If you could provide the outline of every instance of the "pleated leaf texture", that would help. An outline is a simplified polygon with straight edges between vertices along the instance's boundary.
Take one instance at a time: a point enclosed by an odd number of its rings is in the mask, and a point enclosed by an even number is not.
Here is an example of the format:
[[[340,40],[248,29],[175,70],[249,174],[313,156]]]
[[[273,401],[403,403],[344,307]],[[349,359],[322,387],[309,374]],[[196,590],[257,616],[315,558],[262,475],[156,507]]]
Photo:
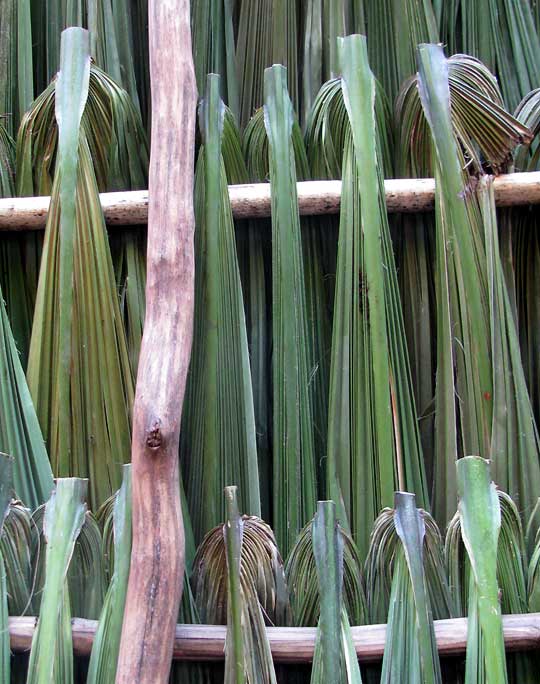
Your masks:
[[[120,486],[121,464],[130,457],[130,429],[133,386],[125,335],[118,303],[111,258],[88,139],[81,122],[89,91],[90,78],[89,35],[82,29],[71,29],[64,34],[63,64],[56,85],[55,103],[58,123],[58,154],[42,257],[27,376],[30,390],[48,447],[54,475],[90,477],[90,504],[95,508]]]
[[[12,500],[0,534],[0,552],[4,559],[7,582],[8,608],[10,615],[22,615],[33,611],[31,601],[34,587],[34,570],[32,566],[31,551],[32,539],[35,534],[32,518],[31,511],[19,502]]]
[[[523,97],[538,84],[537,74],[540,67],[540,40],[535,26],[533,11],[538,15],[536,3],[524,2],[517,0],[481,0],[477,2],[468,2],[464,0],[439,0],[437,4],[440,17],[441,41],[448,46],[450,53],[465,53],[478,58],[497,76],[507,106],[514,109]]]
[[[102,554],[103,543],[101,530],[92,512],[87,510],[74,548],[67,575],[67,588],[69,592],[71,613],[73,617],[97,620],[101,611],[106,588]],[[33,572],[32,581],[32,610],[39,614],[41,596],[46,580],[46,555],[42,552],[46,544],[46,533],[45,526],[46,504],[41,506],[32,513],[31,559]]]
[[[236,252],[235,235],[222,150],[225,110],[219,96],[219,76],[209,75],[205,97],[200,106],[200,118],[203,143],[198,159],[196,177],[196,283],[194,339],[188,389],[183,416],[182,459],[185,464],[187,495],[196,540],[200,541],[207,531],[224,519],[223,493],[224,486],[235,485],[239,487],[241,505],[248,514],[261,515],[254,409],[242,288]],[[230,127],[227,135],[238,135]]]
[[[411,158],[409,168],[434,171],[436,179],[436,264],[437,368],[435,399],[435,431],[433,493],[433,506],[439,525],[445,525],[455,510],[457,492],[454,459],[465,454],[476,453],[493,459],[496,482],[516,498],[527,519],[535,505],[539,486],[538,437],[521,365],[516,328],[499,250],[494,206],[484,181],[476,183],[486,167],[496,172],[507,164],[512,149],[517,143],[530,140],[530,131],[503,109],[495,80],[483,64],[471,58],[458,55],[447,60],[440,46],[424,45],[419,48],[418,92],[412,79],[401,92],[398,108],[402,113],[404,140],[410,141]],[[432,143],[428,143],[427,126],[430,126]]]
[[[325,277],[331,278],[326,268],[325,249],[333,254],[335,250],[335,233],[329,223],[335,217],[317,216],[300,216],[300,226],[305,287],[307,334],[307,357],[310,397],[312,409],[315,458],[318,465],[318,492],[320,496],[324,491],[324,462],[326,455],[326,444],[328,416],[328,384],[331,337],[331,322],[328,291],[333,288],[326,286]],[[264,182],[270,177],[268,139],[265,128],[264,109],[259,108],[244,130],[244,146],[247,163],[253,181]],[[310,174],[306,151],[300,125],[295,119],[292,126],[291,135],[297,181],[310,180]],[[260,233],[266,230],[270,231],[270,220],[263,221],[251,221],[248,230],[250,235],[249,250],[250,265],[258,268],[258,258],[264,258],[264,249],[268,237]],[[270,394],[259,363],[253,374],[254,389]],[[264,297],[264,292],[253,292],[259,281],[248,289],[248,296],[254,304],[256,297]],[[264,319],[264,334],[271,335],[272,315]],[[251,356],[261,348],[261,336],[256,336]],[[264,304],[259,304],[263,318],[266,313]],[[259,250],[253,243],[260,242]],[[279,316],[279,308],[275,313]]]
[[[433,623],[433,617],[429,596],[428,583],[423,560],[425,529],[423,512],[415,508],[415,495],[397,492],[395,496],[394,527],[400,541],[394,561],[390,605],[387,619],[388,623],[388,632],[382,666],[381,683],[418,682],[443,684]]]
[[[307,524],[299,535],[287,559],[285,569],[287,584],[290,594],[291,609],[295,626],[317,626],[321,608],[321,589],[318,581],[317,560],[314,553],[314,520]],[[351,625],[367,624],[368,620],[363,567],[358,551],[349,533],[344,530],[338,522],[337,526],[338,544],[340,548],[339,555],[340,571],[342,584],[340,601],[348,616]],[[318,502],[318,510],[324,520],[329,510],[330,502]],[[335,517],[335,510],[331,515]]]
[[[8,619],[8,589],[3,545],[0,545],[0,673],[1,681],[6,683],[10,682],[11,670],[11,662],[10,643]],[[13,473],[13,460],[4,454],[0,454],[0,535],[3,534],[4,521],[8,514],[12,495]]]
[[[336,138],[325,143],[326,150],[333,150],[337,161],[343,149],[342,170],[342,201],[338,247],[330,380],[327,474],[328,493],[338,506],[340,520],[348,525],[362,557],[366,556],[369,545],[369,527],[382,507],[392,505],[394,490],[400,486],[417,493],[418,501],[424,508],[429,505],[397,281],[384,196],[381,150],[377,141],[376,84],[367,61],[365,37],[351,36],[339,41],[343,77],[328,90],[329,84],[320,91],[324,99],[309,125],[313,131],[322,126],[327,114],[325,107],[332,108],[332,121],[337,124],[329,130]]]
[[[351,631],[349,617],[343,598],[344,563],[343,540],[336,517],[336,507],[333,501],[319,501],[316,513],[311,525],[311,531],[313,554],[315,560],[320,600],[320,610],[310,683],[315,684],[361,684],[362,680]]]
[[[438,42],[438,24],[434,9],[435,4],[429,0],[402,0],[397,3],[393,0],[379,0],[379,2],[365,2],[365,10],[368,40],[368,53],[371,67],[377,79],[381,82],[388,97],[393,102],[403,81],[416,72],[416,48],[419,43],[428,42]]]
[[[298,0],[285,0],[281,2],[266,2],[266,0],[254,0],[239,3],[236,48],[237,71],[239,78],[238,88],[239,106],[239,121],[242,128],[246,125],[255,110],[266,101],[266,68],[279,64],[284,65],[287,70],[286,75],[287,89],[296,111],[299,103],[299,64],[300,60],[298,40],[299,32],[299,12],[301,4]]]
[[[49,460],[38,419],[30,395],[17,344],[15,340],[4,300],[4,292],[2,287],[0,297],[0,451],[14,456],[13,473],[15,495],[33,510],[49,498],[53,488],[53,480]],[[21,254],[18,243],[11,237],[0,241],[0,258],[3,264],[3,287],[7,287],[9,293],[6,298],[9,302],[12,315],[16,317],[22,310],[26,311]],[[0,125],[0,197],[8,197],[14,195],[14,176],[13,143]]]
[[[225,684],[242,684],[249,682],[268,684],[276,679],[265,624],[286,625],[290,623],[290,611],[282,561],[278,551],[273,531],[261,520],[253,516],[239,516],[236,487],[228,487],[224,490],[227,501],[226,522],[208,533],[199,548],[195,560],[191,583],[195,594],[198,613],[203,624],[227,624],[227,633],[225,659]]]
[[[522,614],[534,609],[531,605],[528,609],[528,597],[533,595],[528,593],[525,542],[519,511],[509,495],[497,489],[501,518],[501,523],[497,548],[496,571],[500,594],[501,613],[506,614]],[[461,518],[458,510],[448,526],[445,545],[445,552],[449,582],[453,589],[453,596],[457,609],[457,615],[467,616],[471,587],[471,566],[461,534]],[[537,678],[536,654],[527,652],[507,653],[507,672],[510,680],[524,684],[533,684]]]
[[[272,362],[273,420],[273,503],[274,527],[279,547],[286,557],[298,534],[314,513],[316,502],[316,477],[313,426],[313,413],[309,383],[308,355],[309,351],[304,270],[296,182],[296,169],[292,139],[294,115],[286,84],[286,71],[283,66],[275,65],[265,71],[265,95],[264,118],[269,144],[272,221],[272,328],[273,354]]]
[[[471,456],[457,460],[459,496],[459,510],[462,537],[471,566],[468,605],[467,646],[465,684],[504,684],[508,681],[497,575],[497,549],[501,524],[501,510],[495,486],[490,477],[489,462],[479,457]]]
[[[72,684],[74,677],[73,667],[74,663],[71,624],[71,611],[67,580],[67,575],[75,544],[80,532],[85,518],[86,506],[85,502],[87,483],[83,480],[75,478],[58,479],[55,491],[45,506],[44,523],[44,534],[46,542],[45,555],[45,580],[40,603],[40,615],[33,635],[28,670],[27,684]]]
[[[33,301],[35,297],[35,284],[37,280],[37,269],[31,257],[32,250],[29,246],[39,244],[39,237],[25,233],[5,233],[0,242],[0,283],[15,342],[19,351],[22,365],[26,368],[33,313]],[[15,143],[2,124],[0,124],[0,198],[6,198],[15,196]]]
[[[131,465],[124,465],[123,470],[123,482],[118,494],[115,498],[112,518],[114,542],[114,570],[111,577],[100,616],[96,634],[93,645],[88,669],[87,684],[107,684],[115,679],[129,575],[132,537],[131,500]]]
[[[386,622],[392,603],[391,597],[394,584],[394,578],[397,573],[396,565],[403,551],[403,541],[397,530],[400,523],[396,522],[396,508],[385,508],[379,515],[373,526],[370,547],[365,566],[365,578],[368,607],[369,623],[378,624]],[[421,552],[425,582],[431,612],[436,620],[451,618],[457,615],[446,574],[445,560],[443,554],[443,540],[432,515],[418,508],[418,515],[414,515],[415,525],[420,528],[422,539]],[[403,493],[395,500],[403,502],[403,497],[407,498],[408,494]],[[403,566],[399,572],[407,574],[408,570]],[[418,520],[419,515],[423,520]]]

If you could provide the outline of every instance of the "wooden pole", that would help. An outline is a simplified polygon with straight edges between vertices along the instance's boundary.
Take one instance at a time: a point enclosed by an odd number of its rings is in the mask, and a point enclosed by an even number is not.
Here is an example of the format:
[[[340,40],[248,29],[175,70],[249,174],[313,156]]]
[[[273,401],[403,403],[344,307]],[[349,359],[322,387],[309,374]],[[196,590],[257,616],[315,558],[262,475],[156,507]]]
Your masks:
[[[146,317],[140,356],[134,409],[132,450],[133,538],[130,574],[116,680],[117,684],[166,684],[169,675],[184,572],[184,536],[179,492],[178,455],[180,420],[192,340],[194,292],[194,248],[193,177],[196,103],[197,95],[191,48],[189,0],[149,0],[149,36],[152,97],[152,120],[149,188]]]
[[[390,213],[401,212],[408,213],[430,211],[434,206],[435,183],[434,179],[386,179],[385,186],[387,208]],[[46,197],[0,199],[0,231],[41,230],[45,227],[50,198]],[[102,206],[107,224],[113,226],[146,224],[148,217],[148,191],[130,191],[126,192],[104,193],[100,195]],[[540,171],[502,175],[494,179],[495,200],[498,206],[520,206],[540,203]],[[341,181],[304,181],[297,184],[300,215],[337,214],[340,208]],[[229,186],[229,194],[234,218],[240,219],[270,216],[270,187],[268,183]]]
[[[226,627],[209,625],[176,625],[173,657],[178,660],[191,661],[222,661],[224,657]],[[316,628],[294,628],[268,627],[267,632],[273,657],[276,663],[307,663],[312,661],[316,637]],[[505,646],[507,651],[526,651],[540,648],[540,613],[514,615],[502,615]],[[467,637],[467,618],[434,621],[434,626],[439,656],[456,656],[465,654]],[[352,636],[358,658],[363,662],[375,662],[382,659],[386,636],[386,625],[352,626]],[[37,618],[27,617],[8,618],[12,652],[27,652],[30,648]],[[90,653],[98,622],[92,620],[74,619],[72,623],[74,653],[87,657]]]

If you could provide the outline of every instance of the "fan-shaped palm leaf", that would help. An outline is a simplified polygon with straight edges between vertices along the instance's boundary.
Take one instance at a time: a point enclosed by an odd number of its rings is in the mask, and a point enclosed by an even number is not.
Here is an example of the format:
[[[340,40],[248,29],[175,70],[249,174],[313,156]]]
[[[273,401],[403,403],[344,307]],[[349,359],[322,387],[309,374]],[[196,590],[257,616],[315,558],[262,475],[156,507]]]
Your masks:
[[[131,549],[131,465],[126,465],[123,469],[123,480],[122,485],[114,504],[114,552],[115,564],[101,613],[90,659],[87,681],[88,684],[107,684],[115,680],[117,663],[129,574]]]
[[[84,521],[85,513],[86,481],[74,478],[58,479],[56,488],[51,498],[46,505],[44,519],[44,536],[46,541],[45,560],[45,580],[40,605],[40,616],[33,636],[27,680],[28,684],[62,683],[69,684],[73,682],[73,652],[71,628],[71,613],[69,595],[67,588],[67,574],[75,543]]]
[[[196,188],[196,247],[197,269],[194,342],[184,423],[186,431],[182,440],[182,453],[186,464],[188,500],[194,525],[196,539],[200,540],[207,531],[223,519],[222,491],[225,485],[238,484],[243,492],[242,506],[250,513],[260,515],[260,498],[254,412],[245,318],[233,223],[222,153],[224,106],[219,97],[219,78],[209,75],[206,96],[201,106],[201,124],[204,142],[197,165]]]
[[[96,505],[107,497],[120,481],[120,463],[130,457],[130,414],[133,396],[133,387],[124,331],[115,290],[111,259],[91,156],[92,141],[80,127],[90,82],[90,61],[88,51],[88,33],[81,29],[70,29],[66,34],[66,45],[63,54],[71,68],[64,66],[57,83],[56,108],[58,115],[58,159],[47,226],[28,367],[29,386],[49,449],[54,473],[61,475],[90,475],[91,502]]]
[[[324,162],[328,174],[335,173],[342,157],[343,183],[335,299],[330,384],[327,474],[329,493],[340,507],[340,518],[349,525],[362,556],[366,555],[369,542],[366,524],[375,519],[381,507],[390,504],[398,481],[417,492],[421,503],[427,506],[427,492],[406,349],[397,283],[384,197],[381,152],[377,142],[376,85],[368,66],[365,39],[357,35],[339,41],[343,75],[341,82],[332,82],[323,88],[308,130],[308,140],[317,140],[328,119],[332,124],[323,146]]]
[[[462,537],[471,566],[469,589],[467,649],[465,684],[487,683],[506,684],[507,676],[497,573],[497,551],[501,521],[500,506],[494,483],[490,479],[489,462],[477,457],[465,457],[457,461],[459,496],[459,510]]]
[[[275,66],[265,71],[265,123],[269,143],[272,210],[273,392],[273,412],[274,486],[273,499],[274,527],[279,546],[286,555],[290,549],[298,533],[314,513],[316,497],[316,478],[313,433],[313,409],[309,390],[308,339],[304,270],[296,187],[296,167],[291,137],[294,119],[292,107],[286,88],[286,72],[283,67]]]
[[[285,570],[294,622],[297,626],[316,626],[319,620],[321,596],[317,578],[317,565],[313,547],[313,520],[304,527],[288,557]],[[352,625],[359,625],[367,623],[367,609],[362,564],[356,547],[350,535],[338,523],[339,544],[342,549],[341,554],[343,587],[342,592],[342,602]]]

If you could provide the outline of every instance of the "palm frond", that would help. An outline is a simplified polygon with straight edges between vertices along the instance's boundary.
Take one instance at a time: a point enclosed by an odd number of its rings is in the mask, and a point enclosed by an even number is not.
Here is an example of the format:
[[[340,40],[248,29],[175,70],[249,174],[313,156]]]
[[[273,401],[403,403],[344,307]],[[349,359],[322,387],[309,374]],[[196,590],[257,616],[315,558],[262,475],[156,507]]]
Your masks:
[[[312,548],[316,566],[320,601],[320,614],[318,620],[316,640],[310,684],[320,684],[324,682],[331,682],[337,684],[361,684],[362,680],[355,650],[353,645],[348,613],[342,599],[344,573],[343,540],[336,517],[336,508],[333,501],[318,502],[317,511],[311,525]]]
[[[374,73],[381,82],[389,98],[393,102],[403,81],[416,72],[416,45],[425,42],[438,42],[438,29],[432,3],[427,0],[404,0],[398,3],[388,0],[384,0],[377,2],[367,2],[366,7],[366,16],[369,60]]]
[[[367,594],[369,619],[370,623],[378,624],[386,622],[391,603],[391,596],[394,576],[398,573],[395,567],[402,549],[402,542],[396,528],[395,509],[386,508],[379,515],[373,526],[370,548],[365,565],[365,579],[368,590]],[[419,509],[422,518],[423,538],[423,546],[422,553],[425,579],[429,598],[429,603],[434,619],[444,619],[455,616],[454,600],[448,585],[445,564],[443,556],[441,535],[434,519],[426,512]],[[404,565],[400,572],[407,571]]]
[[[367,524],[375,519],[381,507],[392,503],[393,493],[399,482],[416,492],[422,505],[428,506],[427,492],[403,327],[396,274],[385,204],[380,147],[377,142],[376,85],[368,66],[365,39],[359,35],[339,41],[343,75],[340,83],[333,82],[323,87],[324,99],[308,130],[308,138],[316,139],[327,115],[333,119],[329,138],[324,147],[326,160],[331,160],[328,171],[342,158],[342,202],[337,264],[330,383],[327,475],[329,494],[340,507],[340,519],[350,527],[362,557],[367,554],[369,539]]]
[[[299,99],[298,70],[298,12],[300,4],[295,0],[286,0],[276,3],[269,3],[264,0],[254,0],[250,2],[242,2],[239,9],[237,41],[236,45],[239,79],[240,125],[245,126],[257,108],[266,101],[263,74],[265,68],[275,64],[283,64],[287,69],[287,86],[295,110],[298,110]]]
[[[20,120],[31,104],[34,97],[31,10],[31,0],[5,0],[0,7],[0,29],[2,37],[0,44],[0,118],[12,137],[16,133]]]
[[[234,28],[233,22],[234,4],[233,0],[194,0],[191,4],[191,16],[193,55],[195,71],[199,91],[204,93],[206,86],[207,74],[216,74],[220,76],[220,94],[224,102],[234,114],[236,121],[239,121],[239,93],[238,72],[236,60]]]
[[[246,681],[263,682],[276,681],[264,624],[284,625],[290,622],[288,598],[282,562],[272,531],[261,519],[251,516],[239,516],[235,488],[225,489],[228,509],[226,522],[208,533],[199,548],[195,559],[192,580],[199,617],[203,623],[228,625],[225,672],[225,681],[236,684]]]
[[[219,77],[209,76],[205,98],[201,104],[200,117],[204,143],[199,154],[196,177],[196,256],[197,262],[194,341],[187,398],[183,421],[182,453],[187,475],[187,495],[197,541],[223,518],[224,511],[221,493],[226,485],[239,485],[243,494],[241,500],[243,508],[251,514],[260,515],[259,481],[254,410],[242,289],[237,259],[234,229],[222,152],[224,106],[219,97]]]
[[[31,511],[19,502],[14,500],[10,504],[0,535],[0,553],[3,558],[6,570],[7,580],[8,607],[10,615],[23,615],[30,611],[34,586],[34,569],[32,565],[31,549],[33,533]]]
[[[10,645],[8,619],[8,590],[6,572],[3,550],[0,546],[0,676],[2,681],[6,683],[10,681],[11,672],[10,661]],[[12,459],[2,453],[0,456],[0,535],[3,534],[4,521],[7,516],[12,495],[12,485],[13,477],[12,473],[13,465]]]
[[[321,596],[317,576],[317,565],[313,547],[313,521],[310,521],[301,532],[287,559],[285,570],[294,623],[298,626],[317,626],[320,614]],[[338,524],[339,543],[341,558],[343,587],[342,592],[342,602],[351,624],[358,625],[367,623],[367,608],[362,563],[355,545],[349,533]]]
[[[309,390],[308,341],[304,271],[299,215],[296,190],[296,167],[291,137],[294,119],[291,101],[286,89],[286,72],[283,67],[275,66],[265,71],[265,123],[269,144],[272,215],[272,258],[273,420],[274,480],[273,503],[274,527],[279,546],[286,555],[294,543],[295,537],[314,513],[316,498],[316,477],[313,432],[313,409]]]
[[[459,454],[476,453],[487,456],[500,444],[501,436],[512,438],[513,422],[498,410],[505,402],[526,404],[528,399],[522,395],[516,400],[513,389],[500,400],[500,339],[513,339],[513,323],[503,282],[498,304],[490,287],[495,273],[501,274],[500,256],[486,251],[492,243],[486,244],[486,230],[493,234],[494,228],[485,228],[480,205],[469,174],[483,175],[484,165],[496,170],[504,167],[514,146],[519,142],[530,139],[530,132],[502,108],[495,81],[484,66],[470,58],[459,56],[446,60],[439,46],[420,46],[418,84],[423,112],[412,81],[401,91],[400,100],[405,140],[410,140],[412,152],[409,167],[417,171],[435,166],[437,185],[436,217],[437,370],[435,417],[434,510],[441,525],[449,519],[455,506],[456,491],[453,461]],[[521,497],[519,504],[529,511],[535,506],[525,488],[507,479],[511,456],[507,453],[499,456],[498,483]],[[529,460],[524,449],[516,458],[535,470],[534,459]],[[427,144],[421,129],[432,128],[433,149]],[[494,306],[504,306],[506,314],[493,311]],[[513,368],[517,371],[514,345]],[[455,396],[461,397],[457,406]]]
[[[87,684],[106,684],[115,680],[117,663],[129,574],[131,550],[131,465],[126,465],[123,469],[123,478],[122,485],[115,500],[113,517],[114,533],[114,568],[99,619],[98,627],[92,648],[87,679]]]
[[[388,632],[383,659],[381,681],[387,683],[404,681],[442,683],[442,678],[434,630],[433,621],[423,557],[425,530],[423,511],[416,509],[414,495],[397,492],[395,499],[394,526],[400,541],[395,557],[388,619]]]
[[[56,488],[45,507],[43,528],[46,542],[45,559],[45,581],[40,603],[40,611],[36,629],[33,636],[28,672],[27,684],[42,684],[46,682],[68,684],[73,683],[73,652],[71,628],[71,614],[69,594],[67,588],[67,574],[75,543],[83,525],[85,515],[86,481],[74,478],[58,479]]]
[[[492,71],[497,75],[506,104],[513,110],[522,98],[537,85],[537,76],[540,63],[540,41],[535,27],[530,3],[511,0],[487,0],[471,3],[460,0],[452,0],[442,3],[441,37],[452,53],[461,52],[478,58]]]
[[[56,86],[57,133],[47,133],[52,138],[58,136],[58,156],[41,266],[27,377],[29,386],[48,447],[55,474],[90,476],[90,500],[94,508],[118,487],[120,480],[120,464],[130,457],[130,415],[133,398],[133,386],[125,335],[116,295],[112,264],[91,156],[93,139],[86,136],[86,130],[81,121],[90,86],[97,82],[91,80],[88,35],[83,29],[70,29],[66,34],[65,58],[75,71],[62,70]],[[95,123],[93,115],[98,101],[91,99],[88,124]],[[47,112],[50,117],[54,95],[49,92]],[[101,158],[102,174],[107,167],[107,159]],[[78,110],[73,107],[74,100],[79,102]]]
[[[507,680],[507,675],[497,574],[497,551],[501,521],[501,510],[495,486],[490,477],[489,462],[475,456],[462,458],[457,461],[459,496],[459,513],[461,525],[461,534],[471,566],[469,589],[467,647],[465,683],[470,684],[493,682],[504,684]]]
[[[301,216],[300,220],[306,303],[307,337],[308,346],[307,359],[309,374],[309,387],[313,416],[313,433],[316,463],[323,464],[326,456],[327,444],[329,355],[331,342],[331,328],[328,309],[328,297],[325,284],[325,275],[324,250],[335,237],[328,233],[328,222],[325,217],[315,217]],[[269,177],[269,142],[265,130],[264,111],[261,107],[254,115],[246,127],[244,134],[244,147],[249,171],[252,179],[264,183]],[[291,142],[294,154],[297,181],[308,180],[311,176],[304,143],[300,127],[295,117],[291,133]],[[257,232],[251,241],[264,240],[263,234],[265,223],[251,221],[249,229]],[[319,496],[324,495],[324,467],[319,466]],[[253,381],[265,391],[263,378],[257,378]],[[256,248],[250,246],[255,258]],[[260,246],[259,250],[260,258],[264,257]]]

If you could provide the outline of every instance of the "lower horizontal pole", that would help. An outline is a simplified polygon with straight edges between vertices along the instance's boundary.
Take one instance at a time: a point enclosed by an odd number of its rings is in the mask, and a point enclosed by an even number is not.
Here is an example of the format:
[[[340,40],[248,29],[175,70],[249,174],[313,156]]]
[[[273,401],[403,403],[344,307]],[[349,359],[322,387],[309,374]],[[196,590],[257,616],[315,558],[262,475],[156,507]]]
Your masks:
[[[226,631],[226,627],[209,625],[180,625],[176,626],[173,656],[175,660],[196,661],[223,661]],[[316,628],[267,627],[267,632],[274,661],[281,663],[307,663],[312,661],[316,636]],[[508,651],[525,651],[540,648],[540,613],[502,616],[505,646]],[[434,621],[439,656],[457,656],[465,653],[467,638],[467,618]],[[386,624],[351,627],[357,655],[361,662],[375,662],[382,659],[386,636]],[[13,652],[29,652],[36,623],[36,617],[10,617],[9,624],[11,648]],[[76,655],[86,656],[90,654],[97,626],[97,620],[72,619],[73,647]]]
[[[387,210],[392,213],[399,212],[413,213],[433,210],[434,205],[435,179],[387,179],[385,183]],[[20,231],[45,229],[50,200],[49,196],[0,199],[0,230]],[[138,191],[103,193],[100,197],[106,222],[112,226],[138,225],[147,223],[148,211],[148,191]],[[540,171],[500,175],[494,179],[495,200],[498,206],[514,206],[540,203]],[[341,181],[304,181],[297,184],[299,210],[302,215],[316,215],[335,214],[339,212],[341,195]],[[228,186],[233,216],[238,219],[270,217],[271,206],[270,185],[265,183]]]

